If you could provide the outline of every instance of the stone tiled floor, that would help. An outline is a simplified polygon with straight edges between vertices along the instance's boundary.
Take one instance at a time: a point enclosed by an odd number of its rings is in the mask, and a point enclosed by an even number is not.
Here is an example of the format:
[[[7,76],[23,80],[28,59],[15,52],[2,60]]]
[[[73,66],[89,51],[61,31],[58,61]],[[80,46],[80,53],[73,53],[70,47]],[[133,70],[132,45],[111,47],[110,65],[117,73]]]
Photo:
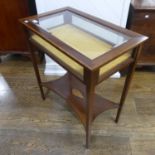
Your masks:
[[[118,124],[113,123],[116,114],[116,110],[110,110],[99,115],[93,124],[92,131],[92,140],[90,149],[86,150],[84,146],[85,142],[85,134],[84,129],[79,120],[75,116],[71,109],[66,105],[64,100],[55,94],[50,92],[45,102],[41,99],[40,94],[34,74],[31,62],[22,60],[18,57],[14,57],[10,58],[5,58],[0,65],[0,155],[78,155],[151,155],[155,155],[155,72],[136,72],[130,91],[119,122]],[[97,87],[97,93],[101,95],[118,102],[121,92],[124,80],[124,77],[119,79],[109,79],[107,80]],[[43,75],[44,65],[39,65],[43,81],[54,77],[48,77]]]

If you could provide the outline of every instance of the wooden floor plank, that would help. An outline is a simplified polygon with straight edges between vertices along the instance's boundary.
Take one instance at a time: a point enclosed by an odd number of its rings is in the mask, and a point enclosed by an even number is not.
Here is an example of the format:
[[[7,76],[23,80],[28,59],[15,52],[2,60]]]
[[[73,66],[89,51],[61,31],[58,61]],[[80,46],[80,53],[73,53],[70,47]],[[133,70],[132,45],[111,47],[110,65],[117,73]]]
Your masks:
[[[0,65],[0,149],[1,155],[12,154],[26,155],[30,154],[35,155],[49,155],[53,154],[74,155],[79,155],[83,154],[90,155],[138,155],[155,155],[155,83],[155,72],[136,72],[132,85],[119,122],[118,124],[113,123],[116,115],[116,108],[101,114],[96,118],[92,126],[92,141],[90,150],[86,150],[84,146],[85,142],[85,132],[83,127],[79,120],[74,115],[71,108],[68,107],[64,100],[54,93],[50,92],[49,93],[45,102],[41,99],[31,62],[27,61],[19,60],[19,58],[13,57],[4,59]],[[117,79],[109,79],[102,83],[97,88],[97,93],[102,96],[118,103],[123,85],[124,77]],[[44,64],[40,64],[39,67],[41,71],[41,76],[45,81],[54,78],[50,76],[44,76],[43,72],[44,68]]]

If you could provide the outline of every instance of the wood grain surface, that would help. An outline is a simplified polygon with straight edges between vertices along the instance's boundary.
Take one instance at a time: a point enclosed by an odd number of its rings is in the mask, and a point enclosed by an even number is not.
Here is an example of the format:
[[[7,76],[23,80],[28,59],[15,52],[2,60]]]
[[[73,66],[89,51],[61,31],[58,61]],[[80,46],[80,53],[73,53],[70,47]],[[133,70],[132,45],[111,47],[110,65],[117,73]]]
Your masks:
[[[15,57],[10,58],[3,58],[0,67],[0,145],[0,151],[1,155],[11,154],[20,155],[59,155],[105,155],[155,155],[155,96],[154,98],[155,91],[154,82],[155,84],[155,76],[154,72],[136,72],[133,81],[127,100],[124,106],[120,120],[118,124],[114,124],[114,120],[116,115],[116,109],[108,111],[99,115],[92,125],[92,137],[91,148],[88,150],[85,149],[85,132],[83,127],[79,120],[75,116],[71,109],[66,105],[65,101],[54,93],[50,92],[45,102],[41,99],[39,89],[35,77],[31,62],[23,61]],[[119,101],[119,97],[121,93],[124,79],[126,79],[123,77],[119,79],[109,79],[102,83],[97,88],[97,93],[102,96],[115,101]],[[57,77],[43,76],[44,64],[39,66],[41,73],[41,77],[45,80],[50,80]]]

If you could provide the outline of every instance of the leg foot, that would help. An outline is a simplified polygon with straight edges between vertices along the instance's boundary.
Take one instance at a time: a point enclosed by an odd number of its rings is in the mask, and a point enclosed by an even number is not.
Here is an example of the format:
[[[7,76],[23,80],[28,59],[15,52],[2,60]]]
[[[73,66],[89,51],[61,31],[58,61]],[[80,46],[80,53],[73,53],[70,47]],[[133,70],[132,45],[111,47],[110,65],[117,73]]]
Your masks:
[[[86,128],[86,148],[88,149],[90,145],[90,129],[89,124]]]

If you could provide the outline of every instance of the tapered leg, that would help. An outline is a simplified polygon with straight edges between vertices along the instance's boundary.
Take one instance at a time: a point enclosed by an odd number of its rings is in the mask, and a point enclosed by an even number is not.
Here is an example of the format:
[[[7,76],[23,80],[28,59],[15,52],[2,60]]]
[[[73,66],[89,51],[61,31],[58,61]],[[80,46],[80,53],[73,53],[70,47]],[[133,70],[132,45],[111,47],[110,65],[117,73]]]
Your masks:
[[[136,48],[135,51],[134,56],[133,56],[135,60],[129,67],[128,75],[127,75],[124,86],[121,98],[119,107],[117,113],[117,115],[115,120],[116,124],[119,120],[122,109],[127,95],[128,93],[129,88],[132,80],[133,76],[137,61],[137,59],[139,55],[141,48],[141,46],[140,46]]]
[[[92,113],[94,98],[94,87],[87,86],[86,90],[87,98],[87,111],[86,126],[86,148],[89,148],[90,141],[91,131],[91,127],[92,117]]]
[[[129,71],[128,75],[127,75],[125,83],[122,94],[119,107],[118,110],[115,122],[117,123],[119,119],[121,113],[125,100],[128,93],[129,87],[132,79],[133,73],[133,65],[131,65]]]
[[[89,148],[91,135],[91,127],[93,111],[93,107],[95,103],[94,102],[95,92],[95,88],[96,82],[98,79],[98,77],[99,71],[93,72],[86,70],[85,69],[85,73],[84,78],[86,82],[86,99],[87,107],[86,111],[87,109],[86,113],[87,111],[86,116],[86,148]]]
[[[40,90],[43,101],[44,99],[45,101],[45,97],[43,89],[41,80],[38,67],[35,55],[34,50],[33,44],[32,46],[30,42],[30,46],[28,47],[30,47],[31,57],[34,69],[38,83]]]

